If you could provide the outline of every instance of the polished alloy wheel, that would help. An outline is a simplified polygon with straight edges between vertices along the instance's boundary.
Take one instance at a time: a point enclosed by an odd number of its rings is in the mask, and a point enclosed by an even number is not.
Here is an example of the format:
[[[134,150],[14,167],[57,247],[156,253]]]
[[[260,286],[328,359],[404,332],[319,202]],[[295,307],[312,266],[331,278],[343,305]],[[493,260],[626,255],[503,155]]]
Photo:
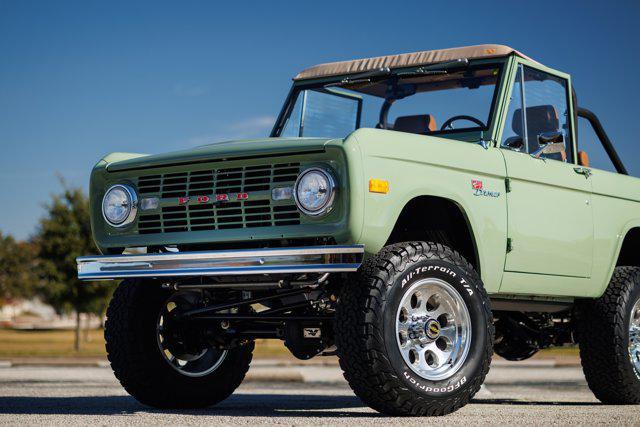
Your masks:
[[[640,376],[640,299],[635,304],[631,311],[631,315],[629,325],[629,353],[631,361],[636,371],[636,375]]]
[[[174,369],[183,375],[191,377],[200,377],[208,375],[217,369],[223,362],[227,354],[227,350],[220,350],[208,345],[195,351],[193,344],[189,345],[188,341],[194,338],[185,336],[173,319],[179,310],[187,310],[194,307],[198,297],[194,292],[181,292],[173,295],[164,305],[159,315],[157,325],[157,340],[160,351],[166,362]]]
[[[449,378],[459,370],[467,358],[471,342],[471,324],[469,312],[461,296],[455,288],[443,280],[432,278],[416,281],[404,294],[396,314],[396,334],[398,347],[406,363],[416,374],[425,379],[435,381]]]

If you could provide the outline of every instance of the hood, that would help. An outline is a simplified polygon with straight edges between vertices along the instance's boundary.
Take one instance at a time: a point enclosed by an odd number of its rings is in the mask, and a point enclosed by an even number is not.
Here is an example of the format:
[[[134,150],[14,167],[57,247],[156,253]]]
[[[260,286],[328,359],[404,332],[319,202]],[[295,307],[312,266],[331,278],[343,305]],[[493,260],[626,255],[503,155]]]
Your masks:
[[[229,141],[210,144],[190,149],[154,155],[122,154],[109,156],[104,160],[108,162],[107,171],[120,171],[161,166],[170,166],[186,164],[201,163],[218,160],[236,159],[246,157],[266,156],[295,153],[306,153],[316,151],[324,151],[326,143],[331,139],[305,138],[267,138],[261,139]],[[111,162],[112,158],[117,160]]]

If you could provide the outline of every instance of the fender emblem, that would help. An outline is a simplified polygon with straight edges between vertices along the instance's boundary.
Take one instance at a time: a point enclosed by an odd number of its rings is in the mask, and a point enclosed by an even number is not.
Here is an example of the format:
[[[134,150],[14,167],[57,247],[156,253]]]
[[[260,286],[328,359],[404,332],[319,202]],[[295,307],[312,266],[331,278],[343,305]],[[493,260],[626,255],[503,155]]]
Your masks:
[[[496,191],[489,190],[484,188],[483,182],[480,180],[471,180],[471,184],[474,196],[478,196],[491,197],[496,198],[500,196],[500,192]]]

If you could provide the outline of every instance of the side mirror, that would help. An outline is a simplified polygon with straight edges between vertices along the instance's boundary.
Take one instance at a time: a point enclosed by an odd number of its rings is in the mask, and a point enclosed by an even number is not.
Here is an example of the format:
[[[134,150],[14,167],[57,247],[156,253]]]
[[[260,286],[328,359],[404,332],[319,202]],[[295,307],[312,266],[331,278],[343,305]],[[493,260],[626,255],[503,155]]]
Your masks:
[[[564,134],[561,132],[545,132],[538,135],[537,139],[538,139],[539,148],[530,154],[535,158],[540,158],[544,154],[554,154],[564,152],[566,149],[564,138]]]

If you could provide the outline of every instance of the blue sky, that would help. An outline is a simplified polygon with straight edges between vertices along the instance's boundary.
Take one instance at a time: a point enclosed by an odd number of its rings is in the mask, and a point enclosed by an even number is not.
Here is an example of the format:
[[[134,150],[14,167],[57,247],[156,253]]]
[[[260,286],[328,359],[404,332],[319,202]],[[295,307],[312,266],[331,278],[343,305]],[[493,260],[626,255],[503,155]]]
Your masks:
[[[91,166],[107,152],[120,151],[154,153],[194,146],[219,140],[267,135],[289,88],[291,77],[304,67],[328,61],[484,43],[505,43],[552,67],[572,74],[581,105],[596,111],[631,172],[640,177],[640,116],[638,83],[640,31],[640,3],[633,0],[611,2],[539,0],[526,3],[509,1],[441,2],[276,2],[164,2],[28,1],[0,0],[0,199],[5,201],[0,212],[0,230],[22,239],[32,234],[49,195],[61,189],[55,174],[60,174],[71,184],[86,187]]]

